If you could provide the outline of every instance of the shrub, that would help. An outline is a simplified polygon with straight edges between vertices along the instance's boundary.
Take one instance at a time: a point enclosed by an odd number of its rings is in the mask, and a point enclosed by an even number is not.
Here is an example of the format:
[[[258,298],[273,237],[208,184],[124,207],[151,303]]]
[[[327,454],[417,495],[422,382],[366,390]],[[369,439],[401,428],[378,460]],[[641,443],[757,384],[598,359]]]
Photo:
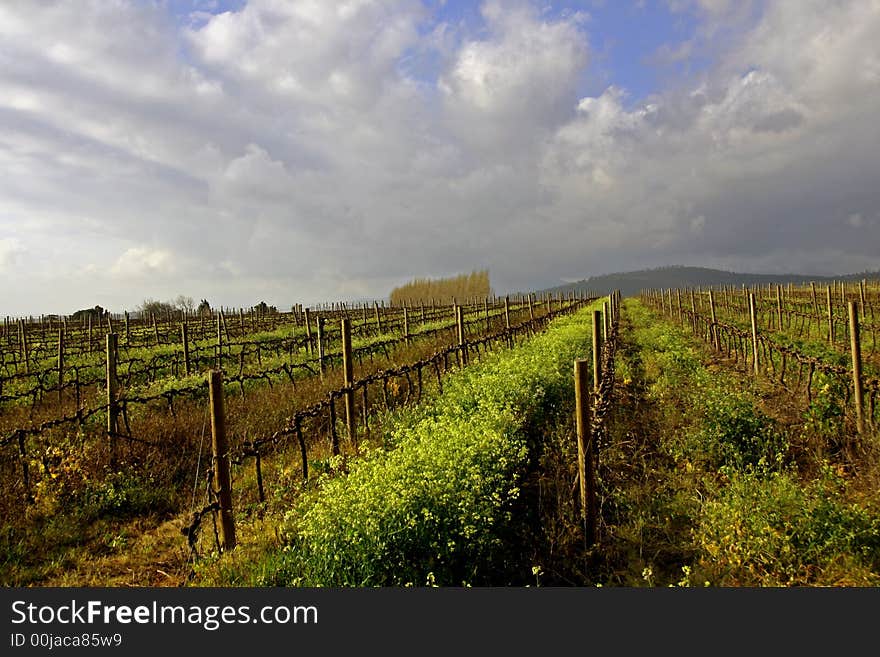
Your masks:
[[[708,457],[708,466],[714,468],[754,469],[761,470],[776,469],[781,466],[788,450],[788,442],[784,435],[775,429],[772,420],[756,408],[751,400],[728,389],[711,388],[703,396],[701,407],[703,419],[698,438],[702,449]]]

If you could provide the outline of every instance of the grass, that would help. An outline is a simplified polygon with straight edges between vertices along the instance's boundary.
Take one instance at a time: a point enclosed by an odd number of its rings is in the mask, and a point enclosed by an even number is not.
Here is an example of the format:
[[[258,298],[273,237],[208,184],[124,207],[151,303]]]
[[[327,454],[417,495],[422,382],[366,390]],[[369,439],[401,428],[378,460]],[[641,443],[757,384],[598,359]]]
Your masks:
[[[613,441],[602,468],[606,552],[595,580],[595,584],[643,586],[712,586],[876,585],[880,579],[880,500],[870,483],[876,481],[876,459],[868,452],[854,469],[842,452],[804,452],[806,433],[815,441],[816,418],[834,418],[838,402],[831,391],[804,411],[791,423],[793,398],[770,395],[765,384],[722,367],[693,337],[659,318],[635,300],[626,301],[624,343],[618,363],[622,391]]]
[[[210,427],[203,398],[175,399],[173,415],[164,399],[137,406],[128,415],[135,441],[120,439],[118,468],[109,469],[110,455],[103,414],[92,415],[80,426],[54,428],[26,442],[32,501],[26,505],[21,462],[11,449],[0,462],[0,472],[11,485],[0,505],[2,513],[0,552],[0,580],[7,584],[28,585],[52,583],[101,585],[92,571],[115,581],[122,576],[114,570],[123,567],[136,573],[124,578],[129,583],[140,577],[153,584],[156,570],[138,566],[160,560],[161,583],[183,583],[188,571],[186,541],[179,531],[188,522],[187,513],[200,508],[206,502],[202,480],[210,458]],[[247,440],[269,435],[285,424],[294,409],[304,407],[326,396],[326,391],[341,386],[342,373],[338,367],[320,376],[298,381],[295,388],[288,384],[269,386],[257,382],[226,388],[227,433],[234,449]],[[233,467],[234,504],[241,521],[254,526],[301,494],[304,484],[301,478],[298,447],[266,450],[263,454],[263,476],[268,502],[261,505],[257,499],[253,458]],[[447,345],[447,335],[440,334],[390,349],[388,360],[382,354],[355,364],[355,377],[417,360]],[[333,465],[325,435],[306,435],[311,473],[332,472]],[[155,546],[167,551],[164,557],[146,553],[149,537],[134,537],[145,527],[172,533],[168,523],[175,525],[176,541],[156,541]],[[211,551],[212,532],[208,527],[197,547],[202,555]],[[403,398],[405,390],[396,391],[393,382],[389,387],[390,403]],[[371,417],[371,428],[378,430],[384,421],[381,415]],[[275,533],[254,531],[254,539],[270,539]],[[425,376],[425,396],[429,396],[434,377]],[[371,394],[374,411],[383,404]],[[352,452],[352,445],[343,441],[343,452]],[[197,466],[202,477],[194,481]]]
[[[442,393],[429,403],[395,413],[384,424],[382,436],[371,452],[350,463],[337,462],[334,466],[347,470],[343,476],[325,475],[313,492],[296,500],[282,527],[282,549],[259,551],[250,559],[231,554],[228,561],[206,565],[200,579],[215,585],[402,586],[509,584],[535,578],[523,539],[530,532],[528,506],[522,504],[524,480],[539,458],[544,431],[553,427],[561,410],[570,407],[572,359],[589,354],[589,312],[583,311],[573,317],[555,321],[550,330],[514,350],[499,352],[449,378]]]
[[[374,411],[369,438],[362,434],[358,456],[345,441],[343,455],[335,458],[321,438],[309,441],[310,481],[302,482],[297,455],[281,448],[263,455],[264,504],[256,500],[253,461],[233,467],[233,490],[239,545],[232,553],[216,553],[210,527],[203,531],[194,572],[180,532],[187,511],[205,500],[191,476],[200,457],[205,460],[203,402],[182,400],[173,418],[157,405],[134,417],[138,435],[150,435],[151,446],[126,446],[122,469],[107,469],[108,443],[87,438],[101,432],[101,417],[91,418],[82,432],[49,432],[30,455],[34,500],[17,523],[6,513],[0,537],[0,573],[4,584],[184,584],[200,586],[481,586],[880,586],[880,451],[875,437],[856,438],[844,412],[848,401],[840,383],[817,374],[811,402],[772,382],[734,369],[697,339],[630,298],[624,304],[616,368],[615,398],[599,466],[600,542],[592,550],[584,547],[576,494],[571,360],[589,355],[588,311],[553,322],[549,330],[512,350],[496,350],[427,392],[421,406]],[[294,403],[290,386],[254,386],[228,396],[228,424],[235,444],[278,428]],[[318,398],[339,383],[339,369],[296,385],[296,404]],[[427,340],[391,353],[394,362],[404,362],[431,349]],[[8,481],[20,481],[22,464],[13,459],[0,464]]]

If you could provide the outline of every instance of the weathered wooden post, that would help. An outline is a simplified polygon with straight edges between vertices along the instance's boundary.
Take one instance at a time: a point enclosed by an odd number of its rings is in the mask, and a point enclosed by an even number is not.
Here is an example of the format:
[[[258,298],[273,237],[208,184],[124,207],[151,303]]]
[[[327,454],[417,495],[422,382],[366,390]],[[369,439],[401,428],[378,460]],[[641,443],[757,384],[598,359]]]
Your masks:
[[[717,327],[716,311],[713,290],[710,288],[708,292],[709,296],[711,323],[711,337],[713,346],[716,351],[720,351],[720,342]]]
[[[186,322],[184,321],[181,326],[185,373],[188,378],[191,374],[191,367],[189,351],[189,343],[188,326]]]
[[[218,312],[216,320],[216,337],[217,361],[216,368],[222,371],[222,330],[220,314]]]
[[[817,327],[820,326],[821,321],[819,308],[817,299],[815,283],[811,281],[810,285],[811,287],[811,299],[813,307],[814,313],[817,323]],[[807,324],[811,329],[812,320]],[[808,329],[808,335],[809,333],[809,327]]]
[[[784,330],[783,321],[782,296],[781,289],[781,285],[776,285],[776,295],[777,315],[778,319],[777,323],[777,327],[780,332]]]
[[[834,327],[833,314],[832,297],[831,286],[827,285],[827,306],[828,328],[828,336],[829,342],[833,347],[834,339]]]
[[[534,312],[532,298],[532,293],[528,293],[528,302],[529,314],[530,320],[534,320]]]
[[[505,296],[504,305],[504,311],[505,333],[507,337],[507,342],[508,348],[511,348],[513,343],[513,339],[510,331],[511,327],[510,318],[510,306],[509,295]]]
[[[230,339],[227,324],[223,310],[221,309],[219,312],[219,318],[222,326],[225,339],[227,345],[230,341]]]
[[[118,389],[117,370],[117,334],[111,333],[106,335],[106,385],[108,409],[107,414],[107,430],[111,452],[111,462],[114,466],[117,461],[118,408],[117,393]]]
[[[128,311],[124,312],[125,336],[126,344],[128,347],[131,343],[130,332],[130,320]]]
[[[609,305],[608,300],[603,303],[603,340],[607,341],[611,330],[610,326]]]
[[[26,327],[24,320],[20,320],[20,330],[21,358],[23,359],[26,373],[29,373],[30,369],[29,358],[29,348]]]
[[[856,411],[857,430],[859,434],[863,434],[865,430],[864,411],[864,404],[862,380],[862,366],[858,314],[856,302],[850,300],[848,304],[851,350],[852,368],[854,392],[854,403]]]
[[[223,388],[223,376],[221,371],[216,370],[208,373],[210,411],[211,415],[212,446],[214,465],[214,492],[217,496],[220,514],[220,546],[223,551],[234,549],[236,543],[235,528],[233,515],[228,450],[225,428],[224,397]]]
[[[463,308],[460,306],[455,306],[456,310],[457,331],[459,351],[459,363],[461,367],[466,366],[468,361],[467,347],[465,338],[464,317]]]
[[[313,345],[311,324],[310,313],[310,308],[306,307],[304,312],[307,340],[309,354],[314,353],[314,349]]]
[[[382,334],[382,326],[378,301],[374,302],[375,306],[375,317],[376,327],[377,333]]]
[[[63,389],[64,367],[64,333],[62,329],[59,329],[58,334],[58,353],[57,357],[58,373],[58,393],[59,405],[61,405],[63,401]]]
[[[601,348],[600,325],[601,319],[599,310],[592,311],[592,350],[593,372],[593,389],[597,391],[601,383]]]
[[[409,321],[408,310],[406,306],[404,306],[403,311],[403,336],[406,344],[408,345],[410,342]]]
[[[342,318],[341,323],[344,382],[344,386],[349,389],[345,392],[345,403],[346,425],[350,441],[356,445],[356,439],[354,429],[355,418],[354,399],[354,392],[351,388],[354,380],[353,375],[353,360],[351,340],[351,323],[349,318]]]
[[[578,474],[580,494],[581,514],[584,522],[585,538],[587,546],[591,546],[596,542],[597,519],[597,511],[593,457],[594,446],[590,418],[590,393],[588,383],[588,361],[584,359],[577,359],[574,364],[576,409],[576,425],[578,452]]]
[[[756,306],[754,294],[750,292],[749,297],[749,309],[752,341],[753,353],[753,369],[756,376],[760,376],[760,369],[758,351]]]
[[[92,340],[92,316],[90,311],[87,317],[87,332],[88,348],[88,352],[91,353],[93,349]]]
[[[317,342],[319,367],[322,376],[325,370],[324,353],[324,323],[325,319],[322,315],[317,318]]]

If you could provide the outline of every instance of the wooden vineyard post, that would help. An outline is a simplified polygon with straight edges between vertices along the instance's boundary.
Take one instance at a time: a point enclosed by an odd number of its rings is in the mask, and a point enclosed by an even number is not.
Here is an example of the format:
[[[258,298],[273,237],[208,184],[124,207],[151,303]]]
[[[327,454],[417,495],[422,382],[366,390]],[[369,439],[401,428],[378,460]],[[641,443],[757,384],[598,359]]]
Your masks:
[[[382,334],[382,327],[380,314],[379,305],[378,301],[374,302],[375,311],[375,315],[376,329],[378,334]]]
[[[720,343],[718,331],[714,296],[712,288],[708,290],[709,297],[711,321],[711,330],[710,330],[713,346],[716,351],[720,351]]]
[[[834,327],[833,316],[832,295],[830,284],[827,288],[827,306],[828,328],[828,338],[829,342],[833,347],[834,339]]]
[[[62,329],[59,329],[58,334],[58,353],[57,357],[58,373],[58,393],[59,407],[62,403],[63,399],[63,388],[64,366],[64,333]]]
[[[151,318],[151,322],[154,334],[155,345],[158,346],[160,343],[159,333],[157,321],[154,313],[151,312],[150,316]]]
[[[610,323],[609,308],[609,304],[606,300],[603,304],[603,325],[604,329],[603,336],[603,340],[607,341],[610,333]]]
[[[811,287],[811,296],[814,312],[818,320],[819,314],[819,309],[818,305],[815,284],[816,283],[811,281],[810,285]]]
[[[224,312],[223,312],[222,307],[219,312],[219,318],[222,325],[225,340],[227,344],[230,342],[229,334]]]
[[[488,297],[484,297],[484,309],[486,329],[486,333],[488,334],[490,330],[490,314],[488,302]]]
[[[217,357],[216,368],[222,371],[222,333],[221,320],[218,312],[216,322],[216,341]]]
[[[692,328],[695,336],[697,332],[697,318],[696,309],[695,294],[693,289],[691,289],[690,292],[691,307],[692,315]]]
[[[464,318],[463,306],[456,306],[456,312],[457,330],[459,353],[459,361],[460,367],[466,367],[468,360],[467,347],[465,339]]]
[[[124,315],[125,333],[126,345],[129,346],[131,342],[130,333],[130,326],[129,315],[128,311],[125,311]]]
[[[860,299],[862,310],[863,315],[865,311],[866,299],[866,279],[861,279],[859,282],[859,289]]]
[[[312,334],[310,314],[310,308],[306,307],[304,311],[308,350],[310,354],[314,352],[312,338]]]
[[[599,310],[594,310],[592,314],[592,350],[593,372],[593,389],[598,391],[601,383],[601,345],[600,330],[601,314]]]
[[[89,313],[87,319],[87,328],[88,352],[92,353],[93,348],[92,339],[92,322],[91,313]]]
[[[24,320],[20,320],[20,331],[21,339],[20,337],[21,349],[21,357],[24,362],[25,370],[26,374],[30,372],[29,357],[29,347],[27,337],[26,327]]]
[[[347,318],[342,318],[341,323],[344,384],[347,389],[345,393],[345,403],[346,425],[350,441],[356,445],[356,439],[354,429],[355,418],[354,399],[354,392],[351,388],[353,381],[353,360],[351,340],[351,321]]]
[[[322,376],[325,370],[324,353],[324,324],[325,318],[320,315],[317,319],[317,343],[319,367]]]
[[[406,306],[404,306],[403,311],[403,334],[404,340],[407,345],[410,343],[409,322],[408,310]]]
[[[752,341],[753,361],[753,370],[755,375],[759,377],[760,371],[758,352],[757,330],[756,307],[755,298],[753,293],[749,293],[749,309]]]
[[[223,382],[222,371],[214,370],[208,376],[212,439],[212,446],[214,465],[214,490],[218,500],[221,520],[220,527],[221,550],[232,550],[236,544],[235,528],[233,516],[228,451],[225,428]]]
[[[528,301],[529,313],[530,320],[534,320],[534,312],[532,300],[532,293],[529,293],[528,297]]]
[[[593,451],[590,416],[590,393],[588,385],[588,361],[584,359],[577,359],[574,364],[576,407],[576,425],[578,453],[578,474],[580,494],[581,514],[584,522],[585,540],[588,547],[594,545],[596,540],[597,514],[595,483],[595,474],[593,460]]]
[[[512,347],[512,339],[510,335],[510,307],[509,296],[506,296],[504,302],[504,311],[505,331],[507,335],[508,348]]]
[[[107,410],[107,429],[111,452],[111,464],[115,465],[117,460],[118,407],[117,396],[117,336],[114,332],[106,335],[106,384],[108,409]]]
[[[784,330],[783,323],[782,295],[781,290],[781,286],[777,284],[776,289],[776,294],[777,314],[778,320],[777,327],[780,332]]]
[[[862,381],[862,366],[858,315],[856,302],[850,300],[848,304],[851,350],[852,368],[854,392],[854,402],[856,410],[857,432],[862,435],[865,431],[864,410],[864,405]]]
[[[189,345],[188,326],[186,322],[184,321],[181,326],[184,361],[185,374],[188,378],[191,374],[191,367],[189,351]]]
[[[681,292],[680,288],[676,288],[677,302],[677,306],[679,326],[683,324],[682,304],[681,297]]]

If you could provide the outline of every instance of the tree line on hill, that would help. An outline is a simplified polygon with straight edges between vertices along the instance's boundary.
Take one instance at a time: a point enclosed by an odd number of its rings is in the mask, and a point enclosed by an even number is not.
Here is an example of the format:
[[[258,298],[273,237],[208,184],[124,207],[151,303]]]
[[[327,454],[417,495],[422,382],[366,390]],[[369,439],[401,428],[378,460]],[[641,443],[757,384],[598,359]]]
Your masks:
[[[214,312],[211,305],[207,299],[202,299],[197,305],[192,297],[179,295],[174,300],[161,301],[150,298],[145,299],[134,311],[135,315],[145,318],[153,316],[161,318],[182,313],[192,316],[211,316]],[[98,323],[111,313],[97,304],[94,308],[87,308],[78,310],[71,315],[72,320],[84,320],[90,317],[94,323]],[[252,308],[259,313],[263,314],[278,313],[277,307],[268,305],[265,301],[261,301]]]
[[[838,276],[823,276],[799,274],[758,274],[740,273],[700,267],[678,266],[668,266],[657,268],[595,276],[575,282],[546,289],[541,292],[563,293],[589,291],[602,295],[618,289],[624,297],[638,294],[645,289],[667,289],[729,285],[740,287],[744,285],[748,286],[774,284],[808,284],[812,281],[819,285],[842,280],[855,280],[880,278],[880,271],[855,273]]]

